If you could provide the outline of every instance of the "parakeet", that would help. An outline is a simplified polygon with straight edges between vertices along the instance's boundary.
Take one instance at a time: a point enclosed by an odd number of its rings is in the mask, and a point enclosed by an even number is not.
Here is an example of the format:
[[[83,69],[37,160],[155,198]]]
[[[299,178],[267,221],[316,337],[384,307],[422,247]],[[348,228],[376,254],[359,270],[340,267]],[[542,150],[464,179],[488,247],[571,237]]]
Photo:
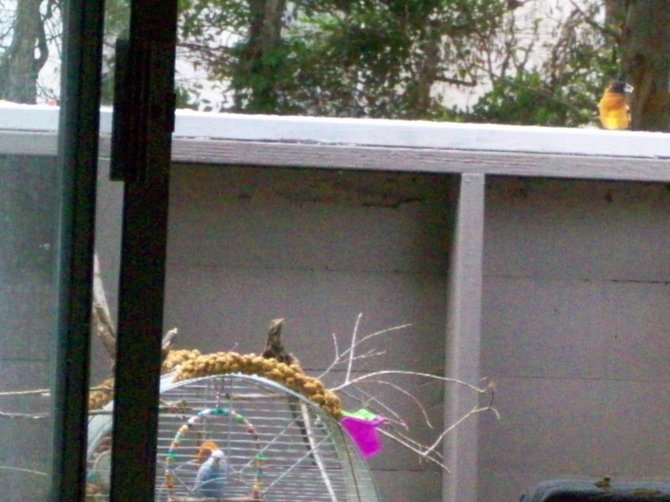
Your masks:
[[[607,88],[598,104],[600,118],[602,126],[606,129],[628,129],[630,122],[630,113],[627,101],[627,95],[633,91],[633,87],[622,80],[614,80]]]
[[[202,464],[198,470],[194,488],[194,492],[196,496],[206,498],[223,498],[228,471],[228,463],[224,453],[219,449],[213,450],[207,461]]]

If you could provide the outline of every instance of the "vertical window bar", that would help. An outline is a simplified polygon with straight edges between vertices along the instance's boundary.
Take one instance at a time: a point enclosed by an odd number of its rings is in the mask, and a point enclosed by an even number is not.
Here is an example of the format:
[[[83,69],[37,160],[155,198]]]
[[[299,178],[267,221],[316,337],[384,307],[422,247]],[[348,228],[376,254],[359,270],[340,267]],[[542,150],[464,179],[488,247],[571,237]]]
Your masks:
[[[87,409],[89,378],[90,323],[96,185],[99,119],[99,97],[103,18],[103,0],[74,0],[64,3],[63,56],[59,146],[59,167],[61,198],[61,209],[59,230],[58,311],[58,339],[56,363],[56,377],[53,384],[54,446],[51,497],[52,501],[84,500],[87,436]]]
[[[129,138],[133,166],[129,165],[132,176],[124,177],[124,204],[119,293],[111,486],[109,499],[113,502],[127,502],[133,500],[152,501],[154,496],[162,327],[171,135],[174,113],[174,65],[176,38],[177,0],[134,0],[131,5],[129,52],[144,62],[128,76],[126,92],[139,104],[130,110],[129,123],[142,125],[137,129],[138,137]]]

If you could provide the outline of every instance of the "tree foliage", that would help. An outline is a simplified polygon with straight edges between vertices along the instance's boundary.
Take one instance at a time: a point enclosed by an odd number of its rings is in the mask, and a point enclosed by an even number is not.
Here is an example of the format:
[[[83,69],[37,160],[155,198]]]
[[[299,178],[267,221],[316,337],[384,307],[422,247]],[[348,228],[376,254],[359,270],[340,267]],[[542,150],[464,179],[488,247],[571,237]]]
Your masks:
[[[595,0],[549,9],[550,23],[544,17],[547,12],[545,1],[514,2],[509,0],[357,0],[300,0],[288,4],[283,0],[185,0],[181,20],[182,54],[200,63],[210,77],[226,85],[229,98],[222,108],[234,111],[341,116],[443,119],[511,123],[574,126],[594,121],[595,104],[607,81],[618,72],[617,42],[608,31],[594,21],[604,14],[604,4]],[[450,101],[450,96],[470,90],[480,99],[467,109]],[[193,102],[197,105],[197,92],[192,92]],[[521,8],[529,11],[520,17]]]
[[[359,116],[375,116],[417,118],[436,115],[444,112],[439,93],[434,92],[435,86],[444,83],[466,86],[477,86],[479,53],[472,47],[496,32],[506,9],[504,0],[426,0],[409,2],[405,0],[301,0],[287,5],[283,0],[251,0],[220,9],[218,0],[193,0],[182,15],[182,46],[195,58],[206,64],[212,77],[228,82],[234,98],[232,109],[239,111]],[[213,47],[212,41],[225,39],[229,42]],[[211,26],[221,27],[217,33]]]
[[[549,33],[540,33],[540,23],[533,23],[525,44],[519,38],[516,18],[512,17],[499,42],[506,49],[493,51],[503,58],[489,68],[489,75],[492,86],[491,90],[482,96],[467,115],[469,121],[560,126],[577,126],[595,121],[595,105],[610,80],[619,74],[618,47],[612,33],[593,22],[604,13],[599,2],[592,2],[582,9],[575,4],[564,12]],[[533,62],[530,54],[543,54],[543,58]]]
[[[595,106],[609,80],[625,74],[636,88],[632,104],[634,129],[666,130],[669,122],[670,42],[670,2],[663,0],[635,1],[625,0],[180,0],[178,63],[179,105],[234,112],[447,120],[570,126],[596,123]],[[29,6],[44,19],[59,0],[14,0],[17,6],[12,43],[2,46],[7,37],[0,34],[0,97],[30,102],[39,91],[28,85],[17,85],[11,76],[21,74],[33,80],[48,49],[39,30],[26,37],[18,14]],[[110,103],[113,77],[113,43],[128,27],[128,0],[107,0],[103,100]],[[9,89],[29,89],[29,96],[18,96]]]

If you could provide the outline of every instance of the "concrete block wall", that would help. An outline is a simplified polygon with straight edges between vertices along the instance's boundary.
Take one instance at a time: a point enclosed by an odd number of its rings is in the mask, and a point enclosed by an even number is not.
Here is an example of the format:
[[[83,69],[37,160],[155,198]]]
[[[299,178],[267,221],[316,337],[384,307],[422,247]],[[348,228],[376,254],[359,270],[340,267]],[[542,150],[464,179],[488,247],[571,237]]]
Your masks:
[[[498,422],[489,415],[462,429],[453,443],[464,463],[443,479],[452,500],[515,501],[540,481],[562,477],[662,478],[670,449],[663,437],[669,396],[667,357],[670,353],[668,274],[670,193],[660,184],[490,177],[486,180],[480,349],[474,374],[493,379],[498,386],[496,402],[503,418]],[[444,369],[444,330],[448,300],[446,275],[454,238],[453,219],[457,211],[470,212],[472,206],[457,207],[459,179],[424,176],[289,170],[180,166],[173,174],[166,326],[177,325],[183,330],[183,343],[207,350],[236,347],[240,351],[260,351],[268,319],[279,316],[287,317],[287,341],[306,367],[317,372],[331,356],[330,333],[350,334],[356,313],[364,312],[364,328],[372,330],[412,321],[411,339],[393,339],[387,356],[377,366],[434,371]],[[395,448],[372,464],[384,500],[411,500],[415,486],[422,486],[416,500],[442,500],[440,473],[419,468],[411,456]],[[446,406],[438,389],[429,390],[436,410]]]
[[[670,401],[670,194],[663,184],[500,178],[488,179],[486,202],[481,372],[498,383],[496,401],[502,417],[499,422],[484,416],[480,422],[479,451],[479,501],[514,501],[540,481],[561,478],[596,478],[608,475],[616,479],[667,479],[670,450],[668,410]]]
[[[331,362],[333,355],[332,333],[338,334],[341,348],[346,345],[358,313],[363,313],[360,335],[410,322],[411,327],[371,344],[387,353],[376,361],[363,362],[361,369],[397,369],[444,373],[446,314],[446,276],[452,230],[451,220],[455,179],[449,176],[179,165],[172,172],[165,322],[166,329],[177,325],[181,331],[180,346],[197,348],[204,352],[234,349],[241,352],[262,352],[269,320],[278,317],[286,318],[285,343],[307,370],[317,374]],[[382,500],[440,500],[442,472],[420,463],[414,456],[386,441],[385,452],[371,462]],[[444,387],[440,384],[418,386],[413,390],[425,400],[436,427],[442,423]],[[420,424],[419,412],[404,397],[393,396],[394,406]],[[429,432],[419,427],[419,437],[427,441]],[[384,389],[381,398],[387,398],[388,389]]]
[[[55,369],[56,333],[56,300],[57,220],[59,208],[59,196],[56,158],[52,156],[18,155],[0,155],[0,391],[19,391],[51,388]],[[2,416],[0,422],[0,482],[3,489],[0,499],[4,502],[44,501],[48,499],[49,481],[47,475],[51,467],[52,437],[52,422],[49,416],[43,419],[13,418]],[[108,299],[114,315],[116,310],[122,194],[122,185],[109,181],[107,168],[103,162],[99,177],[96,238]],[[33,415],[51,414],[51,402],[47,394],[0,397],[0,411],[6,413],[21,413]],[[110,376],[109,358],[99,343],[93,340],[92,384]]]
[[[475,501],[514,501],[540,481],[562,477],[664,479],[670,455],[667,413],[670,403],[670,292],[670,194],[663,184],[486,177],[484,243],[479,375],[493,379],[498,385],[496,400],[502,419],[481,416],[474,431],[465,429],[458,439],[475,463],[461,466],[444,483],[476,479]],[[262,350],[268,320],[279,316],[286,317],[286,343],[308,369],[318,373],[332,358],[332,332],[344,343],[359,312],[363,312],[362,334],[408,322],[414,326],[387,339],[386,355],[369,367],[445,372],[445,338],[449,300],[448,267],[452,262],[460,184],[459,176],[202,166],[177,164],[172,175],[165,328],[180,327],[180,345],[207,351],[234,349],[242,352]],[[55,240],[54,159],[0,158],[0,202],[6,215],[19,208],[30,221],[3,219],[0,293],[0,374],[5,389],[48,387],[53,346],[52,267]],[[401,449],[389,445],[386,454],[371,461],[383,500],[442,501],[442,473],[421,464]],[[2,464],[37,470],[47,469],[50,439],[49,423],[1,420]],[[120,219],[120,186],[108,183],[100,193],[98,244],[113,309]],[[48,487],[41,480],[0,471],[7,500],[42,500]],[[434,421],[439,428],[445,406],[443,387],[436,385],[417,390],[427,401]],[[48,404],[3,399],[3,411],[48,411]],[[109,372],[103,352],[95,352],[94,381]],[[32,172],[27,186],[15,176],[18,167]],[[399,409],[415,414],[408,402],[398,402]]]
[[[1,155],[0,160],[0,391],[48,389],[52,383],[53,365],[56,344],[55,333],[56,292],[55,287],[56,231],[58,200],[56,185],[56,163],[54,158],[8,155]],[[0,483],[3,501],[47,500],[48,477],[38,474],[49,472],[52,447],[51,421],[47,419],[8,418],[0,417]],[[42,395],[0,397],[0,411],[7,413],[45,414],[50,412],[50,399]]]

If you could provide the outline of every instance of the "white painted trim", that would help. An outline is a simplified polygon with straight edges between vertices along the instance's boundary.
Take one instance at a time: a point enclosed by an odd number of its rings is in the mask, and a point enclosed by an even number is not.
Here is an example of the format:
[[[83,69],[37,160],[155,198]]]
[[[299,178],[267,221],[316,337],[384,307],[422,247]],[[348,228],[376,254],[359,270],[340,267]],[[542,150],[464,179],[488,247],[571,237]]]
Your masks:
[[[557,128],[528,126],[518,126],[376,119],[357,119],[314,117],[292,117],[260,115],[209,114],[180,110],[177,114],[177,124],[175,135],[185,137],[203,137],[205,130],[207,138],[260,141],[295,142],[346,145],[519,152],[638,157],[670,157],[670,134],[622,131],[606,131],[598,129]]]
[[[457,150],[515,152],[655,158],[670,158],[670,134],[645,132],[608,131],[592,128],[566,128],[394,120],[225,114],[177,110],[174,136],[178,138],[201,138],[205,139],[329,144]],[[58,107],[39,105],[19,105],[0,102],[0,130],[56,131],[58,122]],[[109,133],[111,129],[111,108],[102,108],[100,132]]]

